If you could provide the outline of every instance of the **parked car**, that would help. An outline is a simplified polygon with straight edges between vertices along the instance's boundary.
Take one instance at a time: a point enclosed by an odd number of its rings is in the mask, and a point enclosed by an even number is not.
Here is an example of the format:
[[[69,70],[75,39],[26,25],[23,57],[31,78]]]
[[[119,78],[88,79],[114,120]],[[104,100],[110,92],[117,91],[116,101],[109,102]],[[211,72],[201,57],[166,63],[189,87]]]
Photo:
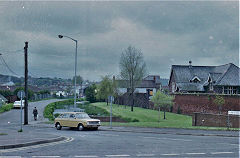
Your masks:
[[[15,101],[13,105],[14,108],[21,108],[21,101]],[[25,100],[22,100],[22,108],[24,108],[24,104]]]
[[[88,128],[91,129],[97,130],[100,125],[100,120],[98,119],[91,119],[88,115],[87,113],[83,112],[67,112],[60,114],[56,119],[55,117],[54,123],[55,121],[55,126],[57,130],[61,130],[62,127],[74,127],[81,131]]]

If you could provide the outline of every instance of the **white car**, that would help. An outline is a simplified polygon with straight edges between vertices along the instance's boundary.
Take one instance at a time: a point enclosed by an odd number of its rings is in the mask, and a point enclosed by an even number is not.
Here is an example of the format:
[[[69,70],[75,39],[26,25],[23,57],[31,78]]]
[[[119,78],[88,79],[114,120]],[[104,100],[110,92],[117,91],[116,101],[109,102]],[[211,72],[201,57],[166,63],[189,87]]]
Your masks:
[[[15,101],[13,105],[14,108],[21,108],[21,101]],[[24,104],[25,100],[22,100],[22,108],[24,108]]]

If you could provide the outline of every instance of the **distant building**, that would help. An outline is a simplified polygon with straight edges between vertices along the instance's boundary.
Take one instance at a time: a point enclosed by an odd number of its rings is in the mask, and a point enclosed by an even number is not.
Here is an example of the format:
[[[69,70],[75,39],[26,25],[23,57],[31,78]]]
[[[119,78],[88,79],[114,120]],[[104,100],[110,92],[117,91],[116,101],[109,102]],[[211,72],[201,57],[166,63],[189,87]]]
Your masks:
[[[217,66],[192,66],[192,62],[190,61],[189,60],[189,65],[172,65],[172,66],[169,83],[169,91],[173,93],[177,92],[186,93],[208,93],[231,94],[240,94],[240,78],[239,74],[240,70],[237,66],[231,63],[223,65]]]
[[[137,85],[135,90],[134,93],[143,93],[148,95],[149,96],[155,95],[153,94],[156,93],[157,90],[161,89],[161,87],[160,76],[156,75],[150,75],[146,77]],[[129,85],[128,81],[124,80],[116,80],[117,84],[119,88],[118,89],[119,93],[122,94],[129,92],[130,89],[128,85]]]
[[[1,86],[14,86],[15,85],[14,82],[11,81],[1,84]]]
[[[61,97],[63,96],[64,97],[68,96],[66,95],[68,94],[64,91],[57,91],[56,94],[56,96]]]

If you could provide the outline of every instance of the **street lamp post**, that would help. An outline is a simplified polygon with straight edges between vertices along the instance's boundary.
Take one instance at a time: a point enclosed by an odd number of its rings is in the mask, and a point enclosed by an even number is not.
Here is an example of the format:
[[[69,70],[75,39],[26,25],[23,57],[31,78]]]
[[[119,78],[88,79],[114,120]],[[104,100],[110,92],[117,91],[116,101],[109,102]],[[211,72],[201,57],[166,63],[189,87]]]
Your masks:
[[[75,58],[75,74],[74,89],[74,108],[76,108],[76,78],[77,64],[77,40],[74,39],[68,36],[62,35],[58,35],[59,38],[61,38],[65,37],[70,39],[74,41],[75,43],[76,41],[76,45]]]

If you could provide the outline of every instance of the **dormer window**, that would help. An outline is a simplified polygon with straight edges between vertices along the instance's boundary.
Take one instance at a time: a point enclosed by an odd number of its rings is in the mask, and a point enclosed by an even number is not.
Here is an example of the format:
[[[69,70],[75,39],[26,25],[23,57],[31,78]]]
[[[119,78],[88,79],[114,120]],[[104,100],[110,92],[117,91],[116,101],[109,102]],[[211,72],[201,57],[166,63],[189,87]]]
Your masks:
[[[194,77],[190,80],[190,82],[197,83],[201,81],[199,77],[196,76]]]

